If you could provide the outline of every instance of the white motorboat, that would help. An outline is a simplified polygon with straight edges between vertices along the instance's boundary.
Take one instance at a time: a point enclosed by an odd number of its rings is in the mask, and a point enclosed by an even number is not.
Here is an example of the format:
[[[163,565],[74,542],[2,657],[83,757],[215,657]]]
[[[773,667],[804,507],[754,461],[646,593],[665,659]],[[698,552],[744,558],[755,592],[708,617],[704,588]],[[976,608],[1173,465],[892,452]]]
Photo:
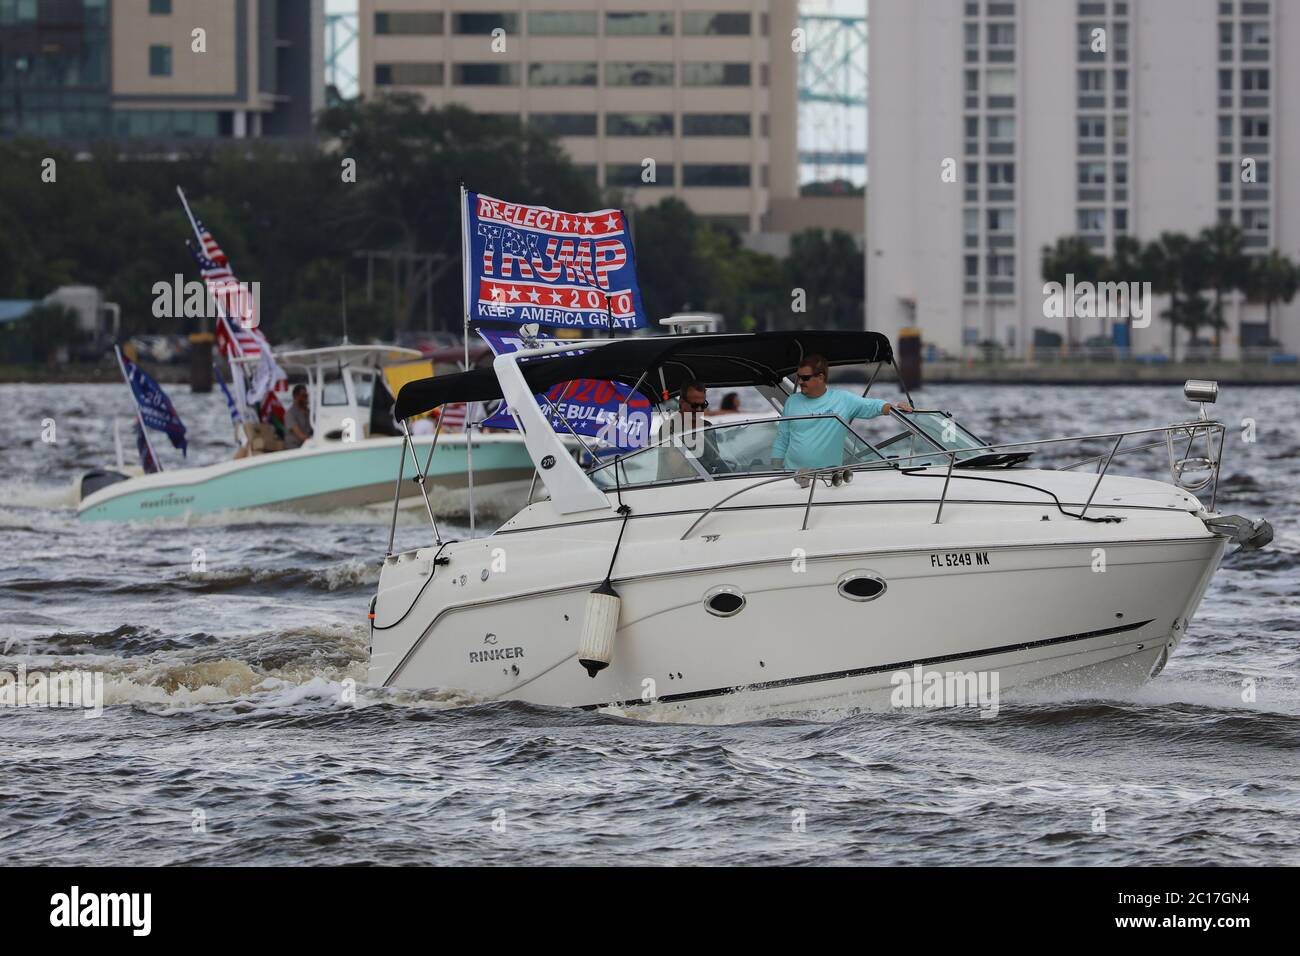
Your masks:
[[[284,451],[268,424],[250,426],[245,455],[207,465],[134,475],[122,466],[88,473],[79,481],[78,517],[83,520],[133,520],[167,518],[255,508],[319,511],[387,503],[394,495],[393,475],[400,456],[407,454],[407,439],[394,428],[390,411],[393,401],[381,379],[385,366],[421,358],[419,351],[389,346],[344,344],[339,346],[276,352],[276,362],[306,378],[313,434],[301,447]],[[478,484],[473,490],[478,508],[512,514],[527,493],[532,465],[517,433],[481,433],[470,429],[441,434],[436,457],[428,453],[435,443],[433,434],[414,435],[409,441],[421,459],[428,490],[443,507],[461,513],[469,507],[468,466],[473,459]],[[407,503],[417,503],[419,491],[414,483],[396,485]],[[292,399],[287,391],[281,398],[286,408]]]
[[[1001,689],[1054,679],[1081,685],[1137,685],[1156,675],[1180,643],[1229,541],[1253,549],[1272,539],[1268,525],[1214,512],[1224,427],[1203,412],[1218,390],[1212,383],[1189,383],[1188,396],[1202,403],[1200,419],[1152,429],[1013,444],[984,442],[940,411],[892,412],[892,437],[872,443],[843,422],[843,461],[834,467],[794,473],[775,469],[770,452],[781,420],[721,421],[703,433],[637,450],[585,469],[569,454],[532,396],[559,382],[588,377],[626,383],[661,402],[695,379],[711,387],[755,386],[779,406],[803,357],[818,352],[832,365],[893,362],[889,341],[874,332],[673,336],[584,343],[580,354],[543,346],[497,357],[493,368],[407,384],[397,399],[399,419],[448,402],[505,398],[518,422],[545,493],[487,537],[452,542],[434,533],[430,545],[386,556],[371,613],[370,682],[387,687],[454,689],[483,697],[587,708],[652,703],[755,713],[889,705],[905,673],[994,674]],[[1170,455],[1171,483],[1119,475],[1115,459],[1157,445]],[[1031,467],[1030,456],[1073,442],[1106,450],[1065,468]]]

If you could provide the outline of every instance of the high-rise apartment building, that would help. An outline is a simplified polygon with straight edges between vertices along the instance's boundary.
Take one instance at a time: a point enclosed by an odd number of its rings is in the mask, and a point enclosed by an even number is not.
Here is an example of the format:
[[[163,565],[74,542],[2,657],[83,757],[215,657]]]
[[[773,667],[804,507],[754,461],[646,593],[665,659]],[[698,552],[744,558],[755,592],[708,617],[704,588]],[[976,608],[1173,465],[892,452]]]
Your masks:
[[[361,93],[366,97],[411,90],[433,105],[462,104],[477,112],[507,114],[556,134],[579,167],[585,167],[600,185],[627,189],[634,202],[653,203],[670,194],[682,198],[700,215],[747,232],[762,230],[770,195],[797,195],[795,69],[789,41],[797,5],[791,0],[359,0]]]
[[[926,340],[953,354],[969,354],[982,343],[996,343],[1012,354],[1028,354],[1038,331],[1066,334],[1065,320],[1045,317],[1041,254],[1063,236],[1080,235],[1097,252],[1109,255],[1122,235],[1149,242],[1165,230],[1193,234],[1218,222],[1234,223],[1244,231],[1247,253],[1262,254],[1273,248],[1300,260],[1300,193],[1281,174],[1300,160],[1300,61],[1286,53],[1300,47],[1300,3],[1266,0],[872,0],[869,116],[868,323],[885,332],[918,325]],[[1263,308],[1234,295],[1227,304],[1223,347],[1227,356],[1268,339]],[[1300,350],[1299,301],[1275,310],[1272,333],[1290,351]],[[1168,351],[1169,325],[1156,314],[1149,328],[1133,330],[1136,352]],[[1104,322],[1090,322],[1074,329],[1076,340],[1111,334]],[[944,182],[945,164],[957,174]]]
[[[188,137],[311,136],[314,113],[323,106],[323,0],[0,0],[0,136],[23,135],[57,140],[90,141],[108,137],[151,138],[173,144]]]

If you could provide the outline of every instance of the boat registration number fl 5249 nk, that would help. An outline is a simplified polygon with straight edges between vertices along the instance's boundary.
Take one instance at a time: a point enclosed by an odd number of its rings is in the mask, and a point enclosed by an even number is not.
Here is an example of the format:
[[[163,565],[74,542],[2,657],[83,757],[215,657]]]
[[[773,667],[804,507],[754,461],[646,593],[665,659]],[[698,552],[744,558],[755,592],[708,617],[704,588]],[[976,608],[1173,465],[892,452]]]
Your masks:
[[[987,551],[975,551],[973,552],[962,552],[930,553],[930,563],[932,567],[956,567],[989,566],[991,562]]]

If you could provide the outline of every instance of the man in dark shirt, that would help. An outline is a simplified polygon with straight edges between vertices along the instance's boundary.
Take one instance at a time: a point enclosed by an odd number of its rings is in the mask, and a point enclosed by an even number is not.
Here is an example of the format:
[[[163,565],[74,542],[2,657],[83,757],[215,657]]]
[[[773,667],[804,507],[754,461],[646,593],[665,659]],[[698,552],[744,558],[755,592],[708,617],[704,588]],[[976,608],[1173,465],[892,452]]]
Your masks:
[[[310,417],[308,394],[305,384],[298,384],[293,389],[291,405],[285,414],[285,449],[299,448],[313,433]]]

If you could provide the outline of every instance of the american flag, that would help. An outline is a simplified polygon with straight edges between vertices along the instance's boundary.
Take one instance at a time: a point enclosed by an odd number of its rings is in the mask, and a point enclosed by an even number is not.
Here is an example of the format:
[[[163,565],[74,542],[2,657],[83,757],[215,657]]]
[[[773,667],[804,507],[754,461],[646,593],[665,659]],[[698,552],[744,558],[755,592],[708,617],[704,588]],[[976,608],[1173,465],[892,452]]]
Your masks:
[[[276,422],[283,419],[283,407],[274,393],[287,387],[287,376],[274,360],[271,345],[258,326],[256,304],[236,278],[224,252],[211,233],[199,219],[194,222],[200,242],[200,248],[187,244],[198,266],[206,288],[218,307],[215,335],[218,350],[226,359],[264,357],[271,367],[270,388],[251,402],[259,407],[259,415],[263,421]],[[238,394],[249,400],[243,371],[237,364],[231,363],[232,381]]]
[[[468,407],[466,403],[453,403],[442,406],[441,411],[442,428],[447,431],[464,431],[466,424]]]

